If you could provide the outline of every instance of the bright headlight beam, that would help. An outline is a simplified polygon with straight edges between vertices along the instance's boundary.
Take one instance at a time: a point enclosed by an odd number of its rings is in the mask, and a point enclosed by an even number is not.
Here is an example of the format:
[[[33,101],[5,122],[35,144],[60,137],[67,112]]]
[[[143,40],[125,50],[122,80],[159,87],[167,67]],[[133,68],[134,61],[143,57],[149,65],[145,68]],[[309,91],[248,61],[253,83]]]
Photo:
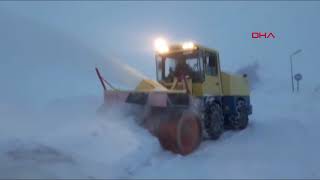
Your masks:
[[[189,49],[193,49],[195,46],[193,42],[185,42],[184,44],[183,42],[182,48],[185,50]]]
[[[166,40],[165,40],[162,38],[157,38],[154,43],[155,49],[157,52],[161,53],[165,53],[169,52],[169,48],[167,44]]]

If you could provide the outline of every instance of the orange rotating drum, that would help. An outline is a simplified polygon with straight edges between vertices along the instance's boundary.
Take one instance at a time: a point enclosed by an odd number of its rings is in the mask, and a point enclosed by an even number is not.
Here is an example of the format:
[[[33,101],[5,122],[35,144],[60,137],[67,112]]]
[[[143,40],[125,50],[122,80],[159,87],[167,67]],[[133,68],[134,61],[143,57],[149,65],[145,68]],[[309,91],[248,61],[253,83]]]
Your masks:
[[[193,112],[188,110],[178,109],[174,109],[166,110],[161,110],[157,112],[153,112],[145,122],[145,127],[153,134],[158,137],[159,141],[163,148],[179,154],[186,155],[194,151],[199,145],[201,141],[201,125],[198,116]]]

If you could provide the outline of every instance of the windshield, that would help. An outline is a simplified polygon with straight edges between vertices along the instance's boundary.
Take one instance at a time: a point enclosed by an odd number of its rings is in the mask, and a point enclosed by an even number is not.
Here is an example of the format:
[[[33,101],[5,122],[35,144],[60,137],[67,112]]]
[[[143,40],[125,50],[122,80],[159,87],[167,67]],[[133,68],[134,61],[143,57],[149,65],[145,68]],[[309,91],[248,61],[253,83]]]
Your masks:
[[[202,73],[203,66],[202,62],[203,64],[202,58],[201,58],[196,54],[192,54],[194,55],[181,55],[161,56],[157,57],[157,77],[158,81],[173,82],[173,81],[175,77],[179,79],[180,77],[180,79],[184,76],[188,78],[191,78],[194,82],[201,81],[202,81],[203,77],[203,71]]]

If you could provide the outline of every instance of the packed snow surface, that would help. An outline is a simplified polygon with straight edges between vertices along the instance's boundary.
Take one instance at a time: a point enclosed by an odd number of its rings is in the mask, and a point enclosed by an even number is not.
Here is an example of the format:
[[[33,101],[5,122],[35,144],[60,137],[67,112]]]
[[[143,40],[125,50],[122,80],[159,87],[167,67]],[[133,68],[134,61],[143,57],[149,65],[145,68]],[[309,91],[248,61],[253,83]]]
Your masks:
[[[1,110],[1,120],[4,125],[1,130],[0,147],[0,174],[1,178],[320,178],[320,169],[319,165],[320,157],[316,155],[320,148],[318,143],[320,122],[318,122],[320,94],[311,94],[263,93],[253,92],[252,99],[254,113],[250,118],[250,123],[247,129],[239,132],[226,132],[218,141],[206,141],[202,143],[197,151],[190,155],[185,157],[162,150],[156,138],[150,135],[148,131],[138,126],[133,117],[126,113],[126,109],[119,107],[110,108],[103,116],[96,114],[96,109],[101,103],[100,97],[77,97],[55,101],[38,112],[23,111],[2,105]]]

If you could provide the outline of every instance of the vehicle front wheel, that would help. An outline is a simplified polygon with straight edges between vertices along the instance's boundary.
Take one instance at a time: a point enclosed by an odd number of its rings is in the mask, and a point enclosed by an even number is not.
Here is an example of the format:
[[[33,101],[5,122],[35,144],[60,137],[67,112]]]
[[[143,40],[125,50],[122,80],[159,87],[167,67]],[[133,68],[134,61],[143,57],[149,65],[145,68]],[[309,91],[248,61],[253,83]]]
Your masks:
[[[204,120],[206,132],[209,138],[213,140],[215,140],[219,138],[224,131],[224,120],[221,106],[217,103],[214,102],[206,107],[206,110],[204,116]]]

